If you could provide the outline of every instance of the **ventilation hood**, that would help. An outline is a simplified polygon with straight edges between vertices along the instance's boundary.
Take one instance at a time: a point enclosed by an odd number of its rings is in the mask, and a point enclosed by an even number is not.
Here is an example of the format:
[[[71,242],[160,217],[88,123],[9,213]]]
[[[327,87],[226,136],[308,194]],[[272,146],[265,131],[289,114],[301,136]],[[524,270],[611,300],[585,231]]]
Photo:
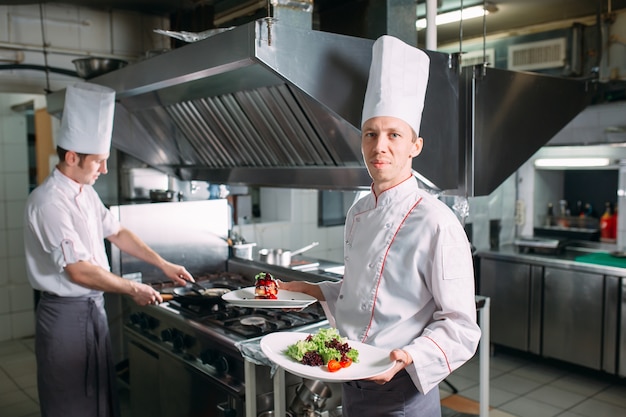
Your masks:
[[[323,189],[353,189],[370,186],[370,180],[360,154],[360,118],[371,58],[372,40],[323,32],[286,25],[267,17],[89,80],[112,88],[118,92],[112,146],[155,168],[184,180],[201,180],[216,183]],[[420,134],[424,139],[424,151],[414,161],[414,169],[426,184],[448,193],[471,196],[489,194],[576,115],[590,103],[595,85],[588,82],[477,66],[460,69],[457,55],[426,50],[431,59],[430,76]],[[48,95],[48,112],[59,115],[63,108],[64,90]]]

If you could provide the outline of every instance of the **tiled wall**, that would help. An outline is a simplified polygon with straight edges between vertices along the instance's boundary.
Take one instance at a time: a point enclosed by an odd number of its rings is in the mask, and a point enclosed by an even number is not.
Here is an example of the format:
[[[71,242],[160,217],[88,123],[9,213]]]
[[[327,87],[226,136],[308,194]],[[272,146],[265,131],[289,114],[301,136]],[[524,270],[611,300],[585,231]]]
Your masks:
[[[33,100],[36,108],[45,107],[44,96],[36,96],[13,94],[0,94],[0,341],[19,338],[34,334],[34,304],[33,291],[26,278],[23,243],[23,216],[24,204],[28,194],[28,163],[27,120],[25,114],[11,110],[11,106]]]
[[[260,248],[281,248],[293,250],[303,247],[313,242],[320,242],[320,245],[304,253],[303,255],[343,263],[343,226],[325,227],[318,227],[318,190],[293,189],[261,188],[261,211],[264,223],[243,225],[238,229],[248,242],[256,242],[255,255]]]

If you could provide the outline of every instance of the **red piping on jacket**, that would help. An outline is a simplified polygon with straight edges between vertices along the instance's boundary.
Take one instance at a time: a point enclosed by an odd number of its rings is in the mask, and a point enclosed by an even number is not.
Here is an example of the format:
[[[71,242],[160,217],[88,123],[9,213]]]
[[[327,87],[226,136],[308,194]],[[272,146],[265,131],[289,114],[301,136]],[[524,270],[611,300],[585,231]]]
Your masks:
[[[448,366],[449,373],[452,373],[452,370],[447,357],[444,350],[431,338],[427,336],[423,336],[433,342],[439,349],[442,353],[446,362],[447,368]]]

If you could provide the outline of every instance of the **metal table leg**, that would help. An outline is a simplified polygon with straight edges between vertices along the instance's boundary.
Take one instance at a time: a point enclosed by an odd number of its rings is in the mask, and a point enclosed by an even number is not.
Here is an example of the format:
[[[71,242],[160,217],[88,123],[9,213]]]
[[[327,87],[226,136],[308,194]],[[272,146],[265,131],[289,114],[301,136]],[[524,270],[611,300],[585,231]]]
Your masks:
[[[479,317],[482,334],[481,340],[479,344],[479,417],[489,417],[489,373],[490,367],[489,363],[490,345],[490,297],[484,297],[484,305],[479,311]]]

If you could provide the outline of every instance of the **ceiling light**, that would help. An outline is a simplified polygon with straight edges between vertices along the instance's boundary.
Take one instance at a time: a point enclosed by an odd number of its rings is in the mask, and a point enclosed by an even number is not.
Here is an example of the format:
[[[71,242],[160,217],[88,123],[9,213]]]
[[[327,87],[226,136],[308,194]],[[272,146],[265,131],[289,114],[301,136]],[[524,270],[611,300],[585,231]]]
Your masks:
[[[484,16],[485,16],[498,10],[495,6],[487,7],[483,8],[482,4],[477,6],[468,7],[461,10],[456,10],[439,14],[436,17],[435,23],[438,26],[455,22],[463,21]],[[421,30],[427,28],[427,23],[426,18],[421,18],[416,21],[416,26],[417,30]]]
[[[598,167],[609,166],[612,161],[608,158],[544,158],[542,159],[537,159],[534,163],[535,167],[540,168],[564,168],[581,167],[579,168],[588,167]]]

